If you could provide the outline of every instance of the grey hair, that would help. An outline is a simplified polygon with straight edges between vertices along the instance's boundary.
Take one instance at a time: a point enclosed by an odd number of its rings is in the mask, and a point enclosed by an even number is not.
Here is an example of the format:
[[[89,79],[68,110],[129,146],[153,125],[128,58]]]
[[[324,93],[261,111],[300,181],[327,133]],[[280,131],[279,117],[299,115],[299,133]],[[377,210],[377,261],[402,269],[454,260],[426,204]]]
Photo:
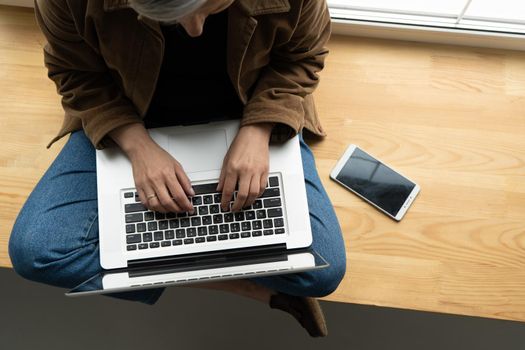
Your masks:
[[[180,19],[196,10],[204,4],[208,0],[130,0],[131,7],[139,14],[160,22],[171,23],[177,23]]]

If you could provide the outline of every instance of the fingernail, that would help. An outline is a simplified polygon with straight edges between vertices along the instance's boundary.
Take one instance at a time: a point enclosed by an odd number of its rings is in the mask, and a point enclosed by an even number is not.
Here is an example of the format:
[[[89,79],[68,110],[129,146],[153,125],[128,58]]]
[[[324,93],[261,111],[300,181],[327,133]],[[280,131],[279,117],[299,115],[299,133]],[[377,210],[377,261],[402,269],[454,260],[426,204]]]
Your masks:
[[[190,192],[192,196],[195,196],[195,192],[192,188]]]

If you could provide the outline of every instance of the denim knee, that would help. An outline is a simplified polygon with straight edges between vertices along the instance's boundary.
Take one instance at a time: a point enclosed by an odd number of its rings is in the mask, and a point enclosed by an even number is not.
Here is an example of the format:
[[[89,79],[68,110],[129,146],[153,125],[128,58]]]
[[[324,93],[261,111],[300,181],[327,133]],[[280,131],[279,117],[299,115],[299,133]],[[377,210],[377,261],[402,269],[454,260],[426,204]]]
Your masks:
[[[31,233],[27,227],[21,227],[15,223],[10,236],[9,241],[8,250],[12,265],[16,273],[25,278],[33,281],[37,275],[36,271],[36,267],[34,263],[34,258],[32,253],[31,240]]]
[[[315,270],[309,273],[307,273],[303,281],[303,288],[308,292],[310,297],[323,297],[333,293],[337,288],[345,276],[346,270],[346,259],[344,255],[342,256],[324,257],[329,262],[330,266],[320,270]]]

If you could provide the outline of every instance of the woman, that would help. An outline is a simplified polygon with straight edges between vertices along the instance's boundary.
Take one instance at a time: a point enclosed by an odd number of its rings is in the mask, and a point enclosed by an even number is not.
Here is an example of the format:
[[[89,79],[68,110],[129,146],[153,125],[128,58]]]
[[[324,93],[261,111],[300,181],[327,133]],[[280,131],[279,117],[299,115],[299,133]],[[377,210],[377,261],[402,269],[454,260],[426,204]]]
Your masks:
[[[264,190],[268,173],[269,141],[281,142],[305,130],[320,136],[325,135],[317,118],[311,94],[316,87],[327,51],[324,46],[330,35],[330,21],[325,0],[82,0],[36,0],[36,18],[48,42],[44,51],[46,66],[62,97],[65,119],[61,130],[48,146],[70,132],[69,140],[31,194],[18,216],[11,235],[9,249],[14,269],[28,279],[63,287],[71,288],[99,271],[95,148],[120,147],[131,160],[135,184],[141,201],[146,207],[159,212],[191,211],[192,188],[181,164],[151,139],[145,128],[178,124],[204,122],[217,119],[241,118],[241,126],[224,159],[218,189],[222,194],[222,206],[226,207],[237,184],[239,192],[231,210],[236,211],[251,204]],[[313,236],[313,246],[332,266],[324,270],[288,275],[204,284],[199,287],[226,290],[255,299],[292,314],[312,336],[326,336],[326,329],[319,305],[312,297],[324,296],[334,291],[344,275],[346,264],[344,246],[336,216],[318,177],[313,157],[301,134],[301,148]],[[121,294],[117,297],[153,304],[160,296],[162,289]]]

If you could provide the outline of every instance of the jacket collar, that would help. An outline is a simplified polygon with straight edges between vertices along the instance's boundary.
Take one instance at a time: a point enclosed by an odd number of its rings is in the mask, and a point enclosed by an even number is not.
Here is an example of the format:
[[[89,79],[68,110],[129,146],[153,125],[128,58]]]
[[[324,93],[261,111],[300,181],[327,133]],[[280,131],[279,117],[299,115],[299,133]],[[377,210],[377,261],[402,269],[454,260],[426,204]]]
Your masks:
[[[241,8],[247,15],[252,16],[286,12],[290,11],[290,5],[288,0],[235,0],[234,4]],[[129,0],[104,0],[104,11],[113,11],[121,9],[130,8]]]

